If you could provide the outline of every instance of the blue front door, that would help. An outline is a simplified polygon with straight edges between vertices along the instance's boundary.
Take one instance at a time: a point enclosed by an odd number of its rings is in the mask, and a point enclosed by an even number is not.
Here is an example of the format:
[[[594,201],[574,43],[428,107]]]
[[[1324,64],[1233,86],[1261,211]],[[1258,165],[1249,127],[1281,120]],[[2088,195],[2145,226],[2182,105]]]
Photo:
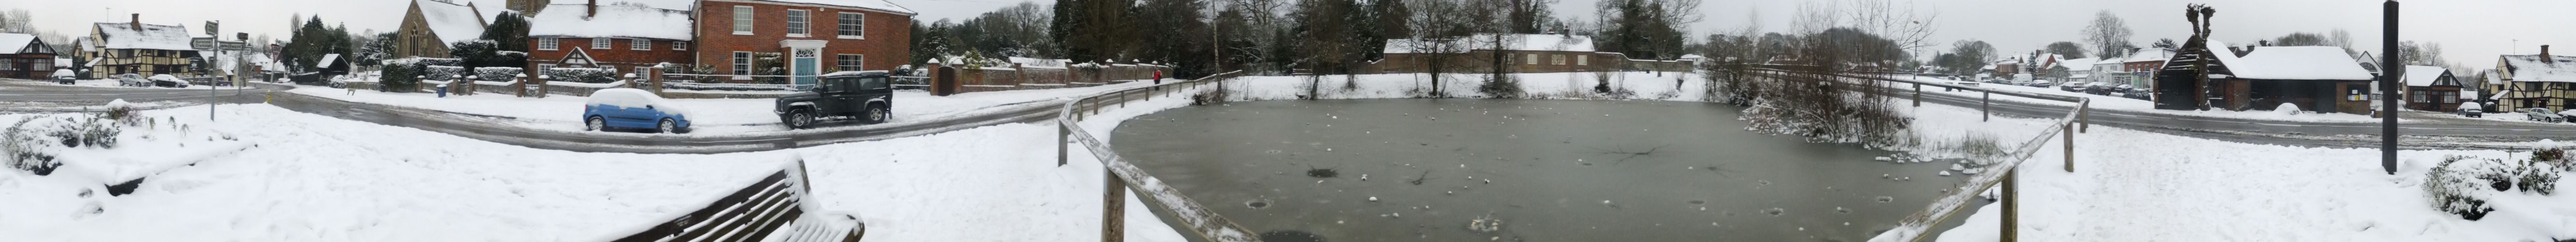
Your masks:
[[[793,54],[791,75],[795,76],[793,82],[798,85],[803,86],[811,86],[817,84],[817,79],[815,76],[819,75],[819,55],[818,50],[812,49],[795,49]]]

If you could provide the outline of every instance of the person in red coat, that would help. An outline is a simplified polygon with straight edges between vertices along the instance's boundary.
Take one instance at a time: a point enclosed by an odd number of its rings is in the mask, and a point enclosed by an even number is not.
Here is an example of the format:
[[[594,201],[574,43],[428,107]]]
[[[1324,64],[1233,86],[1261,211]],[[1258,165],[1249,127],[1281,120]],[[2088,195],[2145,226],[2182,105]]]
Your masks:
[[[1162,74],[1159,70],[1158,70],[1153,73],[1153,80],[1155,84],[1161,84]]]

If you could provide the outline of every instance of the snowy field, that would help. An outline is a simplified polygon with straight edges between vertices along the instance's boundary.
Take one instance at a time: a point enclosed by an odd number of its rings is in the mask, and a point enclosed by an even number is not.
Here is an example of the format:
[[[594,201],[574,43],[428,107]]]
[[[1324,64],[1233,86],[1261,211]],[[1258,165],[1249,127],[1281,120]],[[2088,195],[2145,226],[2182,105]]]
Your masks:
[[[113,149],[77,148],[62,150],[64,167],[47,177],[13,169],[0,170],[0,230],[14,241],[599,241],[685,213],[800,159],[809,165],[817,193],[809,199],[830,211],[849,211],[870,225],[869,241],[1052,241],[1097,240],[1102,173],[1099,164],[1082,158],[1062,167],[1053,164],[1052,126],[1009,124],[914,137],[778,151],[706,155],[668,155],[585,153],[530,149],[423,131],[300,113],[260,104],[222,106],[224,120],[209,122],[201,111],[144,111],[155,122],[123,128],[122,143]],[[1139,199],[1129,198],[1128,228],[1131,241],[1184,241],[1143,207]],[[114,197],[105,192],[108,182],[147,177],[132,193]],[[1183,99],[1163,99],[1121,112],[1143,112],[1182,105]],[[30,115],[0,115],[13,122]]]
[[[544,98],[523,98],[510,95],[485,93],[466,96],[453,95],[442,98],[433,93],[390,93],[361,90],[354,95],[343,89],[305,86],[290,91],[298,94],[356,102],[389,105],[504,118],[501,123],[543,130],[582,132],[581,116],[587,97],[555,95]],[[937,121],[975,114],[997,107],[1013,105],[1036,105],[1040,102],[1151,83],[1136,81],[1095,87],[962,93],[944,97],[931,95],[924,91],[897,91],[894,98],[894,115],[888,123],[903,123]],[[746,136],[768,135],[780,132],[817,132],[813,131],[791,131],[781,124],[775,109],[774,99],[667,99],[673,103],[688,109],[694,131],[687,134],[601,133],[611,135],[649,136],[656,135]],[[839,125],[826,123],[818,129],[825,130],[854,128],[860,125]]]

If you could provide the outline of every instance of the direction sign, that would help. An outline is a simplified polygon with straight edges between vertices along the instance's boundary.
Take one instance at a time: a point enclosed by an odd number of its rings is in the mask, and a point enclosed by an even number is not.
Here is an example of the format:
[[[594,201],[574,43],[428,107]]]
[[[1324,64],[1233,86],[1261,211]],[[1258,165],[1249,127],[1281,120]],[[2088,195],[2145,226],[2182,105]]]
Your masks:
[[[191,39],[191,45],[193,49],[202,50],[210,50],[216,48],[216,42],[213,37],[197,37]]]
[[[207,21],[204,26],[205,32],[209,36],[219,36],[218,26],[219,28],[219,22],[215,21]]]

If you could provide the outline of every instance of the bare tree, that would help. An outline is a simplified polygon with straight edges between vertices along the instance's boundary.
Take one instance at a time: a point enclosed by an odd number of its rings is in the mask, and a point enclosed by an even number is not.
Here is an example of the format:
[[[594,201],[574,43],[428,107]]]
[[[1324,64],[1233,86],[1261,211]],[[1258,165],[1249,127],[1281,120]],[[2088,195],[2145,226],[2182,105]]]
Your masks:
[[[2094,45],[2097,49],[2096,53],[2106,57],[2117,55],[2122,51],[2132,46],[2129,41],[2132,37],[2133,33],[2126,24],[2124,20],[2107,10],[2097,11],[2096,18],[2082,32],[2085,41]]]
[[[2046,45],[2043,49],[2049,54],[2055,54],[2064,56],[2065,58],[2078,59],[2087,57],[2085,50],[2079,43],[2061,41]]]
[[[1917,11],[1916,6],[1910,2],[1900,6],[1888,0],[1850,0],[1850,8],[1842,15],[1851,19],[1845,20],[1851,27],[1869,34],[1894,42],[1899,49],[1908,51],[1939,44],[1929,38],[1935,32],[1933,28],[1938,13],[1925,13]]]
[[[1447,81],[1443,79],[1447,73],[1456,72],[1467,62],[1468,52],[1473,46],[1467,39],[1478,21],[1461,0],[1412,0],[1413,15],[1405,19],[1412,26],[1410,35],[1420,38],[1404,40],[1391,40],[1388,45],[1417,57],[1412,58],[1430,78],[1431,86],[1428,95],[1434,97],[1447,97],[1444,87]]]

